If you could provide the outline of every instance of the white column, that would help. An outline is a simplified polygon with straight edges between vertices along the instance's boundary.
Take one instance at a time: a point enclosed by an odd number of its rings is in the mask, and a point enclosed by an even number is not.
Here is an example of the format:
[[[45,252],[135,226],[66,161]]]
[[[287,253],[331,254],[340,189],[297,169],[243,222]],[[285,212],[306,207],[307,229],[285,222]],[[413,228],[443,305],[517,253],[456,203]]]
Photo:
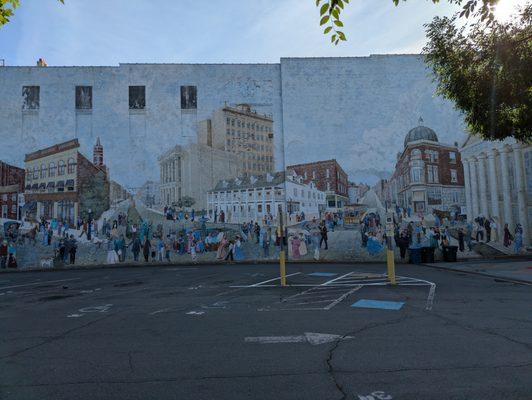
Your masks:
[[[471,188],[470,169],[468,160],[464,160],[463,164],[464,176],[465,193],[466,199],[467,218],[468,222],[473,220],[472,215]]]
[[[502,181],[503,205],[504,219],[502,223],[504,229],[504,224],[508,224],[509,229],[511,230],[513,226],[512,208],[509,173],[508,154],[509,151],[507,147],[500,150],[501,163]]]
[[[491,209],[490,216],[496,219],[497,223],[497,237],[500,238],[502,237],[503,227],[501,223],[502,221],[499,208],[499,191],[497,179],[496,170],[495,160],[496,154],[494,148],[487,154],[488,160],[489,182],[490,195],[491,199]]]
[[[528,227],[527,204],[527,197],[524,179],[524,172],[522,151],[521,144],[517,143],[512,145],[514,156],[514,166],[515,184],[517,192],[519,222],[522,226],[523,230],[523,243],[526,247],[528,243]]]
[[[487,197],[488,191],[487,185],[486,162],[486,158],[485,154],[481,154],[478,158],[478,173],[480,201],[480,211],[483,217],[487,218],[489,213],[488,208],[488,201]]]
[[[470,163],[470,172],[471,186],[472,208],[472,214],[473,212],[472,219],[473,219],[479,216],[480,211],[479,210],[479,205],[478,198],[479,194],[477,182],[477,166],[475,158],[471,158]]]

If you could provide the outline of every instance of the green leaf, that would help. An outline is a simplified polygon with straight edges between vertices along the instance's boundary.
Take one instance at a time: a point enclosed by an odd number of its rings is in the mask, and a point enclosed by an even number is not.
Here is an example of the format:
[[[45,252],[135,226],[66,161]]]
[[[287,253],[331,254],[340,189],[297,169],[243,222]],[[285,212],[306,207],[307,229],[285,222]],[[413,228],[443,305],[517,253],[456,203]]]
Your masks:
[[[335,34],[333,34],[331,38],[331,42],[334,42],[336,38],[337,35]]]
[[[320,16],[324,15],[326,13],[329,6],[329,4],[327,3],[325,3],[321,6],[320,11]]]
[[[337,33],[340,39],[342,40],[346,40],[345,34],[341,31],[337,31]]]
[[[339,20],[334,20],[334,24],[338,26],[338,27],[342,27],[344,26],[342,22]]]
[[[324,33],[324,34],[328,34],[332,29],[332,26],[329,26],[325,28]]]
[[[330,17],[327,15],[326,15],[322,17],[320,21],[320,26],[323,25],[328,22]]]
[[[331,13],[335,19],[338,19],[339,17],[339,13],[338,9],[334,9]]]

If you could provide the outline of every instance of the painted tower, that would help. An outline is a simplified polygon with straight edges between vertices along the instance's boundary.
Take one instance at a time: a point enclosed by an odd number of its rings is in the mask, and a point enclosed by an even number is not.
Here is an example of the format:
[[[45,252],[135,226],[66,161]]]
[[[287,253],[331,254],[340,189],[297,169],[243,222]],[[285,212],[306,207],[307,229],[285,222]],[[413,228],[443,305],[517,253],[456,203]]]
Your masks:
[[[99,137],[98,137],[95,145],[93,148],[93,163],[95,166],[102,167],[104,166],[103,151],[103,146],[101,145]]]

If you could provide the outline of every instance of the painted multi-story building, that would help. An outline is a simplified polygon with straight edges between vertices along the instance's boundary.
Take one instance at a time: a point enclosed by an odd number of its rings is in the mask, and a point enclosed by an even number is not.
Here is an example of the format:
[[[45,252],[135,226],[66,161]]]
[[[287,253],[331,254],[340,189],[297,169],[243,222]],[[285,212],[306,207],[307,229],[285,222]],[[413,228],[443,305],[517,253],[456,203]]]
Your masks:
[[[234,107],[226,106],[214,112],[212,118],[199,122],[198,143],[234,153],[240,156],[242,164],[242,170],[244,174],[262,174],[274,171],[274,140],[272,115],[261,114],[254,110],[248,104],[240,104]]]
[[[239,156],[232,152],[218,149],[211,146],[200,144],[189,144],[184,146],[176,145],[159,157],[160,175],[160,195],[163,205],[177,205],[185,196],[194,199],[194,208],[203,209],[207,207],[207,193],[219,180],[233,178],[242,174],[242,166]]]
[[[225,222],[238,223],[253,221],[261,221],[265,216],[270,215],[277,221],[280,208],[289,222],[292,215],[304,213],[306,219],[319,218],[321,211],[325,208],[326,200],[326,194],[316,188],[314,183],[304,183],[303,177],[299,176],[293,171],[279,172],[272,174],[268,173],[256,176],[250,175],[228,180],[222,180],[217,183],[214,189],[208,192],[208,212],[210,217],[219,216],[223,210],[225,217]]]
[[[43,217],[47,219],[58,218],[73,224],[79,217],[86,218],[90,216],[98,218],[102,212],[109,208],[109,182],[107,169],[103,163],[98,167],[79,152],[80,145],[77,139],[54,145],[25,155],[26,183],[24,197],[26,203],[34,203],[35,207],[29,208],[28,217],[39,218]]]
[[[345,205],[349,203],[348,186],[348,176],[339,164],[334,158],[330,160],[320,161],[302,164],[292,165],[288,166],[287,169],[292,169],[300,176],[302,176],[305,183],[313,182],[316,186],[318,190],[325,192],[327,195],[327,209],[332,210],[337,210],[342,209]]]
[[[419,119],[421,124],[408,132],[405,138],[403,151],[399,154],[394,172],[388,184],[390,192],[389,196],[392,204],[406,209],[410,208],[412,212],[428,214],[435,210],[455,212],[461,213],[465,202],[463,167],[457,145],[448,145],[440,143],[434,130],[421,125],[423,121]]]
[[[22,198],[22,194],[24,191],[25,173],[23,168],[19,168],[0,161],[0,210],[1,212],[0,217],[10,219],[19,219],[20,213],[20,208],[23,204]]]
[[[516,224],[520,223],[523,228],[524,244],[532,244],[531,222],[532,218],[532,146],[519,143],[514,138],[509,138],[502,141],[485,141],[476,136],[470,135],[460,149],[464,167],[467,216],[469,221],[479,216],[491,217],[496,220],[499,234],[497,238],[502,238],[504,224],[508,224],[512,234]]]

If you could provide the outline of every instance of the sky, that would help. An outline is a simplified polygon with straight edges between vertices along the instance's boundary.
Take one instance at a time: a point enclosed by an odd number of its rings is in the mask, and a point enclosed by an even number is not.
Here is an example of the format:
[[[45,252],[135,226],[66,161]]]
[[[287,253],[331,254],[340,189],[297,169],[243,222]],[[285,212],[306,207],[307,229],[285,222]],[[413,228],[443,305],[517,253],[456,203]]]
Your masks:
[[[49,65],[116,65],[121,62],[215,63],[277,63],[281,57],[329,56],[360,56],[389,53],[419,53],[425,43],[423,24],[430,21],[434,15],[449,15],[453,7],[446,2],[434,5],[430,0],[409,0],[396,7],[391,0],[353,0],[347,5],[342,17],[348,41],[334,47],[319,27],[319,12],[313,0],[66,0],[64,6],[55,0],[23,0],[11,22],[0,30],[0,58],[5,59],[6,65],[34,65],[39,56],[45,58]]]

